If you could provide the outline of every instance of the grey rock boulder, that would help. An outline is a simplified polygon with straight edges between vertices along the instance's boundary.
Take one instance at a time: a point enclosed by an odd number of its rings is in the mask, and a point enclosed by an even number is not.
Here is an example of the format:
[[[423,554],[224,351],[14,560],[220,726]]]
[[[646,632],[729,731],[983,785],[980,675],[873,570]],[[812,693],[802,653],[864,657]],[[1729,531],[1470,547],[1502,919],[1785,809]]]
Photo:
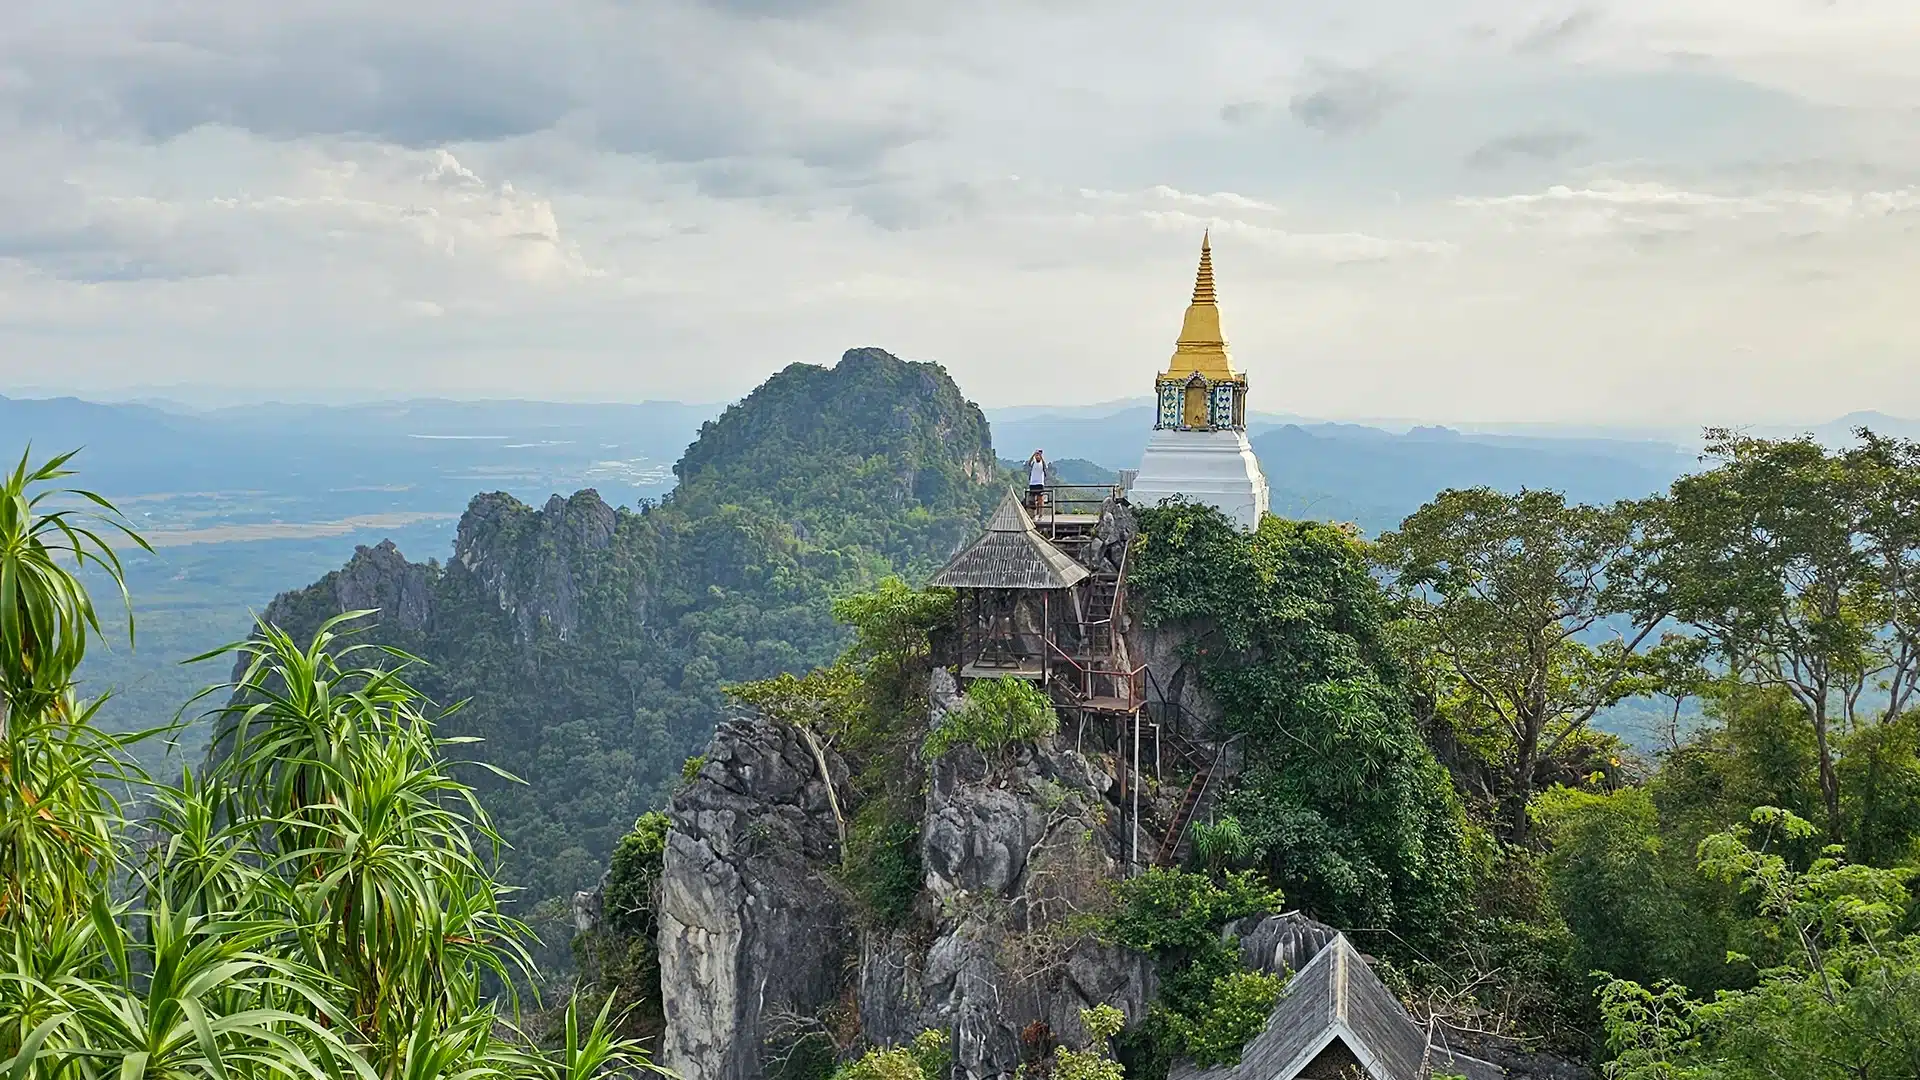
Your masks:
[[[856,944],[851,911],[829,872],[839,859],[839,841],[825,783],[846,784],[846,770],[837,757],[829,756],[826,778],[798,732],[788,725],[758,718],[729,721],[716,732],[699,775],[673,797],[657,907],[663,1006],[667,1027],[661,1050],[661,1062],[687,1080],[762,1080],[769,1043],[782,1016],[809,1016],[841,997]]]

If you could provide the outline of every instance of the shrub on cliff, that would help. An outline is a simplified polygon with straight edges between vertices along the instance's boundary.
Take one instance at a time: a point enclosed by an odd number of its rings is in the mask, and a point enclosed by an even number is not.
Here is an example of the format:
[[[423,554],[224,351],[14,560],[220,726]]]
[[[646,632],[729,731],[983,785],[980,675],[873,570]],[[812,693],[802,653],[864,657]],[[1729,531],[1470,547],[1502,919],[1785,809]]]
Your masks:
[[[1245,970],[1237,945],[1223,937],[1223,927],[1236,919],[1277,911],[1283,898],[1251,872],[1225,874],[1218,882],[1204,875],[1157,867],[1115,885],[1119,908],[1098,927],[1104,939],[1153,957],[1160,979],[1160,991],[1144,1035],[1153,1043],[1149,1056],[1163,1063],[1174,1054],[1186,1054],[1203,1068],[1237,1062],[1242,1045],[1262,1029],[1285,984],[1279,977]]]
[[[944,1080],[951,1074],[951,1054],[948,1036],[943,1032],[930,1029],[921,1032],[908,1046],[876,1048],[835,1071],[832,1080]]]
[[[929,733],[923,746],[923,754],[928,761],[936,761],[958,746],[969,745],[989,754],[999,753],[1015,744],[1052,736],[1059,730],[1059,717],[1050,699],[1028,680],[1006,678],[974,680],[969,687],[962,704],[948,712]]]

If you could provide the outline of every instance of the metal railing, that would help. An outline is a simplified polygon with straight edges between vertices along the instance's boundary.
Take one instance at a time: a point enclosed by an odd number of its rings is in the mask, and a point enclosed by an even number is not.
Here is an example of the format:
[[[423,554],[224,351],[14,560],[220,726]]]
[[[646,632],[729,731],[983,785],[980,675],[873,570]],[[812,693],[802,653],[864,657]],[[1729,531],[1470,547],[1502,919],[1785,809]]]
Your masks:
[[[1104,666],[1095,661],[1084,663],[1059,647],[1058,643],[1050,640],[1047,644],[1053,659],[1064,664],[1070,671],[1054,670],[1054,678],[1069,678],[1068,686],[1081,702],[1104,698],[1124,702],[1128,712],[1145,703],[1145,665],[1129,668]],[[1117,691],[1109,694],[1098,693],[1102,688]]]
[[[1028,509],[1037,526],[1050,533],[1063,517],[1097,516],[1108,499],[1119,497],[1122,493],[1119,485],[1048,485],[1043,489],[1041,506],[1036,507],[1029,505]]]

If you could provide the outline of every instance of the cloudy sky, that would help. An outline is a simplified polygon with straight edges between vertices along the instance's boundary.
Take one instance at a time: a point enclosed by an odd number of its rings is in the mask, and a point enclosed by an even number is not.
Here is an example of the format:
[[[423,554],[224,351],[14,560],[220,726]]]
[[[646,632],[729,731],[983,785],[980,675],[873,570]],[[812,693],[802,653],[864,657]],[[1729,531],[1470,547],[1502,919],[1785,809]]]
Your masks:
[[[981,403],[1089,402],[1145,393],[1177,330],[1202,228],[1212,227],[1227,329],[1260,408],[1321,416],[1660,422],[1818,420],[1859,408],[1920,416],[1920,3],[1909,0],[1218,0],[1205,4],[1103,0],[398,0],[5,0],[0,45],[0,388],[218,385],[237,392],[727,400],[791,361],[828,362],[862,344],[944,363]]]

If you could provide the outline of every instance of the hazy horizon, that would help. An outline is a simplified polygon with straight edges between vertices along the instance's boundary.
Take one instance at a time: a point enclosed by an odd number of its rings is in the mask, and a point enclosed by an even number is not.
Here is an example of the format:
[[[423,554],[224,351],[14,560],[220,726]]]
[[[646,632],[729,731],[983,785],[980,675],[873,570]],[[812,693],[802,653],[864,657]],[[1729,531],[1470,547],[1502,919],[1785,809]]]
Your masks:
[[[735,401],[689,401],[660,397],[644,397],[627,400],[409,394],[339,388],[248,392],[226,388],[189,384],[126,387],[96,392],[68,387],[0,384],[0,398],[19,400],[72,399],[106,405],[140,405],[187,413],[261,406],[343,408],[414,403],[610,406],[669,405],[720,412]],[[1847,428],[1862,418],[1878,417],[1898,425],[1899,433],[1920,436],[1920,420],[1862,409],[1820,418],[1703,419],[1662,423],[1427,416],[1326,415],[1314,416],[1255,408],[1251,416],[1257,424],[1358,425],[1398,433],[1424,427],[1443,427],[1473,434],[1579,438],[1586,437],[1642,439],[1694,444],[1705,427],[1726,427],[1773,435]],[[1153,399],[1143,395],[1084,402],[992,403],[976,401],[991,419],[1003,420],[1054,416],[1092,419],[1150,407]]]

